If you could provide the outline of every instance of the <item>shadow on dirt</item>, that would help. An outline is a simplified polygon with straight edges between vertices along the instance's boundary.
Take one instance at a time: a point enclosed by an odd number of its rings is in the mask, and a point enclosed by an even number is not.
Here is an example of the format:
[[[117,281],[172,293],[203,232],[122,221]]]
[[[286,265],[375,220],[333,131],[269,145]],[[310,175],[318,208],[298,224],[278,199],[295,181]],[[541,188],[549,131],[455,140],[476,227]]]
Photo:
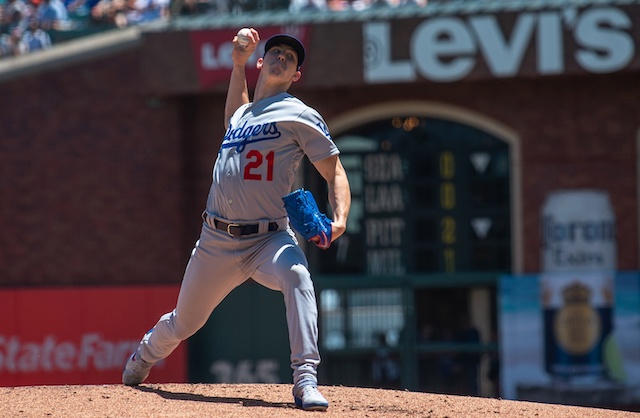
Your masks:
[[[154,393],[165,399],[172,400],[180,400],[200,402],[236,404],[240,404],[245,407],[265,407],[291,409],[295,409],[296,407],[294,403],[274,402],[270,402],[258,399],[235,397],[220,397],[208,396],[196,393],[178,392],[167,391],[158,387],[148,386],[137,386],[132,387],[142,392]]]

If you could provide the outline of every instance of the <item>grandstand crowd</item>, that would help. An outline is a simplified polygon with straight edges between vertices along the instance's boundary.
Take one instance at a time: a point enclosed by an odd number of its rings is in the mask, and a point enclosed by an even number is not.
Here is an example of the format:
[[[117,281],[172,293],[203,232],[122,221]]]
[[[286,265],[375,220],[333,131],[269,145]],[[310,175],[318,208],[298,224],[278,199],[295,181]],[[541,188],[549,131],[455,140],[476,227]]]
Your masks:
[[[93,29],[98,30],[129,26],[162,18],[168,16],[169,0],[0,0],[0,58],[26,54],[36,51],[50,48],[54,42],[56,34],[87,29],[87,34]]]
[[[373,7],[382,7],[425,6],[428,0],[0,0],[0,59],[26,54],[50,48],[53,44],[84,35],[110,29],[128,27],[180,15],[209,14],[238,14],[244,12],[260,10],[278,10],[287,9],[291,12],[362,10]]]

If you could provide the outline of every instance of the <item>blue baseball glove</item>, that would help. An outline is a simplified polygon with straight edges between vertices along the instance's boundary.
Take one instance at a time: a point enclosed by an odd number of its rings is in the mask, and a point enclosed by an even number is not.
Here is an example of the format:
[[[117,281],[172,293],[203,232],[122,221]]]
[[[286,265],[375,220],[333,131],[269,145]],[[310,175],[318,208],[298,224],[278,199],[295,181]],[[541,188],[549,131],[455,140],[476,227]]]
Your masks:
[[[301,235],[308,241],[312,241],[319,247],[326,250],[330,247],[332,230],[331,221],[324,213],[320,212],[316,202],[311,192],[303,189],[298,189],[283,197],[284,206],[287,212],[292,228]]]

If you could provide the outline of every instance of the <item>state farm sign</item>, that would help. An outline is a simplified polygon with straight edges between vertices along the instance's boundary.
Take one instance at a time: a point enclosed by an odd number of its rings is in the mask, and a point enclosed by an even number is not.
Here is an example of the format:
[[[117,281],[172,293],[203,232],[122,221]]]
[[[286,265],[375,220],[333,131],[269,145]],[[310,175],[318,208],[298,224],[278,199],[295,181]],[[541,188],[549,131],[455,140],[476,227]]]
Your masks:
[[[0,335],[0,373],[31,373],[95,369],[96,370],[121,369],[129,356],[136,348],[140,341],[134,339],[115,341],[106,340],[100,333],[87,333],[79,336],[79,340],[60,340],[53,334],[47,335],[39,340],[32,341],[24,340],[18,335]]]
[[[0,303],[5,313],[0,324],[0,386],[15,386],[53,384],[108,384],[121,382],[121,373],[127,358],[136,348],[142,335],[152,326],[163,313],[173,308],[179,287],[173,286],[77,287],[50,289],[0,289]],[[155,366],[149,382],[185,382],[187,375],[186,347],[182,344],[169,358]]]
[[[363,24],[364,52],[364,78],[367,83],[412,82],[420,77],[437,82],[453,82],[464,78],[477,71],[481,63],[493,78],[510,77],[524,74],[543,75],[556,75],[568,72],[568,68],[593,73],[610,73],[625,69],[636,57],[637,46],[633,34],[638,24],[624,9],[613,7],[602,7],[579,10],[571,8],[518,13],[512,23],[506,24],[504,14],[436,17],[421,21],[410,34],[408,59],[393,59],[394,46],[400,41],[393,39],[391,22],[373,22]],[[524,65],[526,53],[533,56],[533,65]]]

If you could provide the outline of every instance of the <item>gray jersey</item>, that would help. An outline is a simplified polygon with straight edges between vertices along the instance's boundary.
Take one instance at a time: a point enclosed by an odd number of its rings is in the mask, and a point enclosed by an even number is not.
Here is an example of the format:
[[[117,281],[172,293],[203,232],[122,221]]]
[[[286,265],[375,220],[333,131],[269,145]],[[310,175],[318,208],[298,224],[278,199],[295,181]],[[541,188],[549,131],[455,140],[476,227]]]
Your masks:
[[[281,197],[290,192],[294,179],[302,159],[305,153],[312,163],[339,153],[338,149],[331,138],[325,122],[319,113],[288,93],[282,93],[255,103],[251,103],[241,106],[231,118],[213,169],[213,180],[207,202],[207,210],[210,214],[234,221],[252,221],[262,219],[277,219],[285,217],[286,213]]]

